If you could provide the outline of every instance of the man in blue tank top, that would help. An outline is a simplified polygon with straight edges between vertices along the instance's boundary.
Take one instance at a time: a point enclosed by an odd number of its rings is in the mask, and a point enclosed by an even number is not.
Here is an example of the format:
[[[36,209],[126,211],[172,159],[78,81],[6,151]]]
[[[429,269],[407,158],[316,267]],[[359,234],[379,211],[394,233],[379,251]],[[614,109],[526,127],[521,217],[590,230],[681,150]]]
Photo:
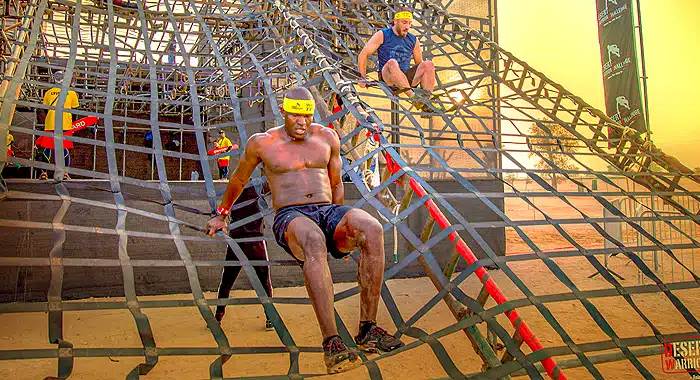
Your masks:
[[[410,89],[419,85],[429,93],[433,91],[435,84],[435,68],[432,62],[428,60],[423,60],[420,44],[415,35],[409,33],[413,17],[411,12],[406,8],[399,8],[394,16],[392,25],[376,32],[369,40],[358,56],[358,69],[362,78],[366,78],[368,56],[378,52],[378,61],[377,68],[380,81],[385,81],[388,85],[404,89],[409,97],[414,97],[414,92]],[[415,101],[414,105],[420,110],[426,112],[432,111],[420,101]],[[361,80],[360,85],[365,88],[365,82]],[[412,57],[415,65],[410,65]]]

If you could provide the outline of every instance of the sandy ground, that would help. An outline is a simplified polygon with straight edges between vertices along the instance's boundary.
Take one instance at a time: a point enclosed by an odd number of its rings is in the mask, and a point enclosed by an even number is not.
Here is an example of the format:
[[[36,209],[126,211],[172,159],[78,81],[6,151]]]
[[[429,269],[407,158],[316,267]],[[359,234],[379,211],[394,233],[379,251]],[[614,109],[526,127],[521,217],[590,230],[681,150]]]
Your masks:
[[[133,320],[127,310],[68,312],[64,314],[64,337],[78,348],[141,347]],[[150,320],[158,347],[216,347],[213,338],[195,307],[182,308],[144,309]],[[229,306],[223,326],[232,347],[283,346],[275,333],[263,331],[264,319],[260,305],[240,306]],[[0,349],[48,348],[47,313],[0,314]],[[447,376],[426,344],[378,362],[385,378],[436,378]],[[549,309],[576,343],[592,342],[609,339],[595,324],[578,301],[547,303]],[[236,355],[223,366],[227,377],[248,376],[283,375],[288,370],[288,356],[284,354]],[[619,296],[592,300],[621,338],[653,334],[635,313]],[[664,334],[693,330],[662,294],[633,295],[635,302]],[[296,343],[301,346],[318,346],[321,338],[311,306],[277,304],[277,308]],[[208,366],[216,357],[163,357],[146,378],[159,379],[179,378],[188,379],[208,379]],[[390,280],[388,284],[403,317],[407,319],[434,295],[434,288],[426,278]],[[76,359],[72,378],[88,378],[115,379],[122,378],[142,359],[135,357]],[[510,263],[510,267],[536,295],[569,293],[539,261]],[[57,360],[39,360],[9,361],[0,362],[0,378],[33,379],[56,374]],[[441,341],[461,371],[468,373],[479,372],[481,364],[462,332],[444,337]],[[581,258],[555,259],[581,290],[610,288],[598,275],[592,279],[586,278],[594,269]],[[518,309],[522,316],[546,347],[561,346],[563,342],[533,306]],[[454,320],[448,309],[441,302],[415,325],[433,333],[450,325]],[[605,377],[613,379],[635,379],[641,377],[628,361],[597,365]],[[356,334],[359,297],[355,296],[336,303],[336,308],[352,334]],[[303,374],[324,374],[321,353],[301,354],[300,369]],[[695,316],[700,314],[700,288],[675,292]],[[510,300],[524,297],[502,271],[491,273]],[[658,378],[688,378],[684,376],[669,377],[662,373],[659,354],[640,358],[641,362]],[[305,288],[276,289],[276,297],[306,297]],[[633,270],[623,259],[611,259],[611,267],[630,278]],[[460,286],[470,296],[475,297],[480,288],[476,278],[472,276]],[[368,377],[366,368],[362,367],[335,377],[361,379]],[[395,328],[382,304],[379,323],[393,332]],[[580,369],[567,369],[569,379],[591,378],[587,371]],[[139,297],[140,300],[165,299],[191,299],[190,294],[153,297]],[[253,291],[235,291],[233,297],[254,297]],[[497,319],[511,333],[511,328],[504,316]],[[336,292],[346,289],[354,284],[336,284]],[[495,305],[491,300],[486,307]],[[78,301],[91,302],[96,299]],[[483,323],[478,327],[484,331]]]
[[[520,198],[506,198],[505,204],[507,216],[514,221],[545,220],[545,215],[554,219],[579,219],[583,217],[582,213],[590,217],[603,217],[603,207],[597,200],[590,196],[568,197],[567,199],[571,205],[550,195],[546,197],[532,197],[528,199],[542,212],[533,207]],[[551,226],[532,226],[521,228],[543,250],[573,249],[572,245],[567,241]],[[579,224],[563,224],[564,229],[578,242],[587,248],[603,248],[604,238],[591,227],[583,222]],[[507,254],[531,253],[532,249],[524,242],[512,228],[506,229],[507,249]],[[532,192],[545,191],[532,181],[517,180],[512,184],[519,190],[525,192]],[[563,192],[577,191],[576,185],[568,181],[561,181],[556,189]],[[615,191],[612,187],[602,184],[598,190],[605,191]],[[616,197],[610,197],[611,201]]]
[[[505,198],[506,215],[514,221],[546,220],[544,214],[553,219],[579,219],[581,223],[569,223],[560,225],[575,241],[586,249],[606,248],[615,247],[611,242],[606,243],[605,238],[588,223],[583,221],[583,217],[598,218],[605,216],[603,206],[591,196],[575,196],[567,197],[568,204],[562,200],[550,196],[546,197],[531,197],[530,200],[540,211],[518,198]],[[574,246],[551,225],[520,227],[541,251],[574,250]],[[654,267],[665,282],[690,280],[689,272],[661,252],[642,252],[641,255],[650,267]],[[631,247],[654,244],[641,235],[626,223],[600,223],[614,238],[622,240],[626,246]],[[646,231],[651,232],[662,242],[667,244],[690,243],[689,239],[663,222],[659,220],[638,222]],[[506,228],[506,246],[508,255],[525,253],[532,253],[533,249],[523,240],[513,228]],[[606,198],[629,217],[646,216],[651,214],[640,214],[636,203],[630,201],[620,202],[623,196],[607,196]],[[700,253],[700,249],[678,249],[674,252],[685,265],[696,273],[700,270],[696,258]],[[686,234],[696,239],[700,239],[700,227],[689,220],[679,220],[672,223]],[[655,204],[656,211],[665,216],[680,216],[677,210],[661,201],[657,196]],[[542,189],[531,182],[527,183],[523,180],[517,180],[514,185],[521,191],[538,192]],[[700,212],[700,203],[684,197],[680,203],[692,212]],[[563,180],[558,186],[558,190],[564,192],[577,192],[575,184]],[[613,187],[599,183],[597,191],[619,191]],[[629,182],[619,181],[620,186],[630,191],[635,190]],[[683,183],[685,187],[694,191],[700,191],[700,185]],[[647,197],[645,204],[650,204]],[[590,179],[586,181],[590,186]]]

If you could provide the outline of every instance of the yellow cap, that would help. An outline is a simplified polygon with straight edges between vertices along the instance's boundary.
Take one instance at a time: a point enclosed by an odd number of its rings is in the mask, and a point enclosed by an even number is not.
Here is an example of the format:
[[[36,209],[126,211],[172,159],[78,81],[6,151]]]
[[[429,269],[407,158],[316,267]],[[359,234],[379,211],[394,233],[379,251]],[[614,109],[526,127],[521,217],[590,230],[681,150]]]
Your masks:
[[[283,100],[283,110],[293,114],[314,115],[315,103],[313,99],[306,100],[300,99],[292,99],[285,97]]]
[[[409,11],[399,11],[401,12],[397,12],[394,16],[394,20],[412,20],[413,18],[413,16],[411,12]]]

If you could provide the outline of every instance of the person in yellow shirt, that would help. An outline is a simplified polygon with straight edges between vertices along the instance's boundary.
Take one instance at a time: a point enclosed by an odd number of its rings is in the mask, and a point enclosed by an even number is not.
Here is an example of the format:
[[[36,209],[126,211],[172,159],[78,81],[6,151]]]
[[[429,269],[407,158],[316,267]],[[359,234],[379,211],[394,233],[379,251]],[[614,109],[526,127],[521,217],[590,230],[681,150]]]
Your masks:
[[[62,90],[60,85],[63,81],[63,72],[59,71],[54,74],[54,79],[57,85],[46,91],[43,98],[43,103],[45,106],[54,107],[54,109],[49,109],[45,117],[44,128],[45,131],[54,131],[57,123],[55,109]],[[39,149],[38,160],[50,163],[53,155],[54,145],[53,138],[42,136],[36,140],[36,144]],[[66,95],[63,106],[64,110],[69,110],[79,107],[78,97],[75,91],[69,90]],[[66,168],[70,166],[70,151],[73,147],[73,143],[67,140],[63,140],[63,151],[65,164]],[[72,129],[72,114],[69,112],[63,112],[61,118],[63,131],[68,131]],[[40,179],[48,179],[48,175],[46,171],[41,172]],[[70,179],[68,173],[64,173],[64,179]]]
[[[229,156],[224,156],[218,159],[218,166],[220,179],[228,179],[228,170],[230,158]],[[216,149],[232,147],[233,145],[230,139],[227,138],[224,130],[220,129],[219,132],[219,138],[214,144]]]
[[[56,107],[58,99],[61,93],[61,87],[57,86],[47,90],[43,98],[43,105],[50,106]],[[63,106],[64,110],[69,110],[79,107],[78,97],[75,91],[69,90],[66,96]],[[55,128],[56,120],[55,113],[55,109],[49,109],[45,121],[45,131],[53,131]],[[62,126],[63,130],[70,130],[72,127],[72,114],[69,112],[62,112]],[[61,72],[57,72],[54,76],[54,78],[59,85],[63,79],[63,75]]]

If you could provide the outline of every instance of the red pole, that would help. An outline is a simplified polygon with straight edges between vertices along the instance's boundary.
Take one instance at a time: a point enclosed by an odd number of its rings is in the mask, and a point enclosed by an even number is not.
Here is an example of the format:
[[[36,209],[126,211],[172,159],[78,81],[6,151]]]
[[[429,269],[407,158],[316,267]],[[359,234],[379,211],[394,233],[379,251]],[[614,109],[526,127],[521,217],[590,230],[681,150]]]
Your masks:
[[[513,326],[533,352],[544,348],[524,321],[520,317],[516,310],[510,310],[505,313]],[[499,305],[508,301],[495,283],[490,277],[487,271],[483,267],[479,267],[474,271],[490,295]],[[468,264],[472,264],[478,260],[472,251],[461,238],[457,232],[453,231],[449,236],[450,240],[455,242],[456,248],[459,253],[465,260]],[[442,229],[450,227],[450,223],[432,199],[428,199],[425,204],[430,214]],[[563,380],[567,379],[564,374],[553,359],[549,357],[542,360],[541,362],[546,371],[551,378],[557,380]],[[409,185],[420,198],[428,194],[419,183],[412,178],[409,178]],[[388,170],[394,174],[400,168],[386,152],[385,155]]]

